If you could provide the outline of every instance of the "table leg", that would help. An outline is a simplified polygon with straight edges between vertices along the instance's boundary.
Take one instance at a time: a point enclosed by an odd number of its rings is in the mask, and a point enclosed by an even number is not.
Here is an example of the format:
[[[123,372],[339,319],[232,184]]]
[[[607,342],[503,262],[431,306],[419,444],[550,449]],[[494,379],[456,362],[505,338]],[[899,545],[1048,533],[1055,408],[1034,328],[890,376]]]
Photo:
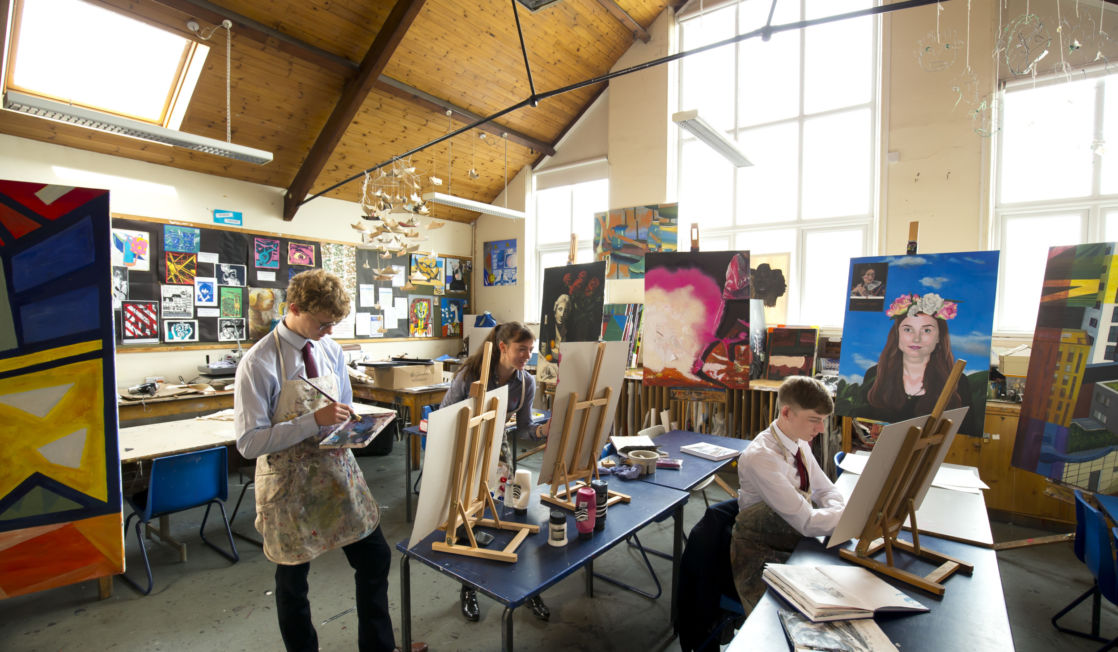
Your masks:
[[[671,594],[671,621],[673,628],[677,620],[678,610],[676,602],[677,589],[679,578],[679,574],[683,544],[683,505],[681,504],[673,511],[674,531]]]
[[[415,396],[408,396],[402,402],[408,408],[410,424],[418,427],[422,419],[422,407]],[[419,468],[420,450],[420,443],[418,438],[410,438],[408,444],[412,453],[410,467],[413,471]]]
[[[411,624],[410,583],[410,557],[406,554],[402,556],[400,565],[401,585],[401,616],[402,620],[401,629],[403,640],[402,650],[410,650],[412,641]]]
[[[594,577],[593,564],[593,560],[590,560],[585,566],[586,575],[585,576],[585,584],[586,596],[593,598],[593,581]]]
[[[506,607],[502,615],[502,652],[512,652],[514,643],[513,638],[513,614],[514,608],[510,607]]]
[[[168,515],[163,515],[159,517],[159,528],[155,529],[148,522],[143,528],[146,536],[150,540],[154,534],[161,542],[174,548],[179,552],[180,562],[187,562],[187,547],[185,543],[179,542],[172,537],[170,531]]]
[[[112,583],[113,575],[98,577],[98,594],[99,599],[106,599],[112,596]]]
[[[412,471],[411,460],[412,462],[411,440],[416,439],[409,434],[405,433],[407,439],[405,447],[405,454],[406,458],[405,465],[405,502],[406,522],[413,522],[412,491],[412,483],[411,479]]]

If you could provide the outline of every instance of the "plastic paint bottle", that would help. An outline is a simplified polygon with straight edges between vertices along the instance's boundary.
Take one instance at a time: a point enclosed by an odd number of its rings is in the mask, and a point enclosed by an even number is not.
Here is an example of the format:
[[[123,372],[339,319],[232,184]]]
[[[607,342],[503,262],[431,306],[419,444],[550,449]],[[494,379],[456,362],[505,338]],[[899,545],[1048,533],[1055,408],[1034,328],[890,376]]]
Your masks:
[[[531,471],[524,469],[520,469],[516,471],[511,487],[509,500],[505,501],[515,510],[516,514],[521,515],[526,514],[531,492]]]
[[[562,547],[567,544],[566,521],[566,515],[563,511],[557,510],[552,510],[550,515],[548,544],[557,547]]]
[[[591,481],[591,488],[595,491],[596,497],[596,514],[594,526],[594,531],[601,531],[604,529],[608,505],[608,482],[599,479]]]
[[[592,535],[594,530],[595,524],[597,497],[594,489],[584,486],[579,488],[576,494],[575,505],[575,513],[576,527],[579,533],[579,539],[589,539]]]

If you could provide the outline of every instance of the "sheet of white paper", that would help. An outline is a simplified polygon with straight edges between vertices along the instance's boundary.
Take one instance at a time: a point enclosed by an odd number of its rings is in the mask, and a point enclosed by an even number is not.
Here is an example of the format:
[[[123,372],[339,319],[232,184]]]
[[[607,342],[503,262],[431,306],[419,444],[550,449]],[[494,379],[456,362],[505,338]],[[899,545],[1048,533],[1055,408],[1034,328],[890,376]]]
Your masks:
[[[379,304],[384,308],[388,307],[393,305],[393,290],[390,288],[382,288],[378,288]]]
[[[390,304],[382,304],[383,316],[385,328],[390,330],[398,327],[398,318],[394,307]]]
[[[384,337],[385,333],[380,332],[383,323],[383,319],[381,315],[372,314],[370,316],[369,333],[370,337]]]
[[[349,314],[333,326],[331,337],[336,338],[351,338],[355,337],[355,317],[356,313],[353,311],[352,302],[350,304],[351,308]]]
[[[370,313],[362,312],[357,312],[355,315],[355,332],[358,337],[367,337],[370,333]]]
[[[220,308],[197,308],[197,317],[201,318],[204,317],[220,317]]]
[[[394,265],[392,267],[394,271],[391,281],[391,287],[402,287],[406,284],[405,277],[405,270],[404,266]]]
[[[428,420],[427,442],[423,463],[423,480],[408,548],[413,547],[441,525],[446,523],[451,502],[451,485],[459,412],[470,405],[470,398],[430,413]],[[489,487],[496,488],[496,469],[499,456],[500,436],[494,438],[490,450],[479,456],[479,460],[489,458]],[[498,400],[496,423],[504,423],[507,406],[507,385],[486,393],[486,401],[495,396]],[[478,480],[466,491],[469,498],[475,497],[481,484],[479,473],[474,473]],[[481,470],[480,461],[476,469]]]
[[[406,317],[408,314],[408,302],[407,298],[396,297],[394,300],[393,308],[396,313],[397,319],[406,321]]]
[[[375,291],[376,289],[374,285],[370,284],[359,284],[359,306],[366,308],[372,307],[376,302]]]
[[[560,346],[560,359],[558,383],[552,408],[552,417],[547,444],[540,470],[538,484],[551,484],[557,461],[563,459],[568,471],[584,467],[597,460],[612,428],[617,402],[622,390],[628,346],[626,342],[606,342],[594,397],[587,397],[599,342],[563,342]],[[604,413],[598,408],[592,408],[587,427],[586,440],[582,448],[581,459],[575,461],[577,429],[581,418],[577,416],[561,452],[560,450],[567,406],[572,392],[577,393],[579,400],[602,397],[607,387],[612,388]],[[601,433],[591,431],[596,427],[599,417],[603,418]]]
[[[200,263],[211,263],[211,264],[219,262],[219,256],[217,253],[207,252],[197,252],[197,262]]]
[[[257,270],[257,279],[260,281],[267,281],[274,282],[276,279],[275,272],[267,271]]]

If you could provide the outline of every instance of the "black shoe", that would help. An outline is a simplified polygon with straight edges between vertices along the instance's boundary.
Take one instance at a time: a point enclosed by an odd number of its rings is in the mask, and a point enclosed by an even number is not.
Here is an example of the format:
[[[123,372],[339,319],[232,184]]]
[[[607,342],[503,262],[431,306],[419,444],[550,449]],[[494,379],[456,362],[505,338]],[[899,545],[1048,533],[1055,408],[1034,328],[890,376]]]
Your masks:
[[[463,617],[472,622],[477,622],[480,617],[480,610],[477,598],[476,590],[463,585],[460,592],[461,610]]]
[[[536,595],[531,597],[527,602],[527,604],[535,616],[542,621],[548,621],[550,616],[550,612],[540,596]]]

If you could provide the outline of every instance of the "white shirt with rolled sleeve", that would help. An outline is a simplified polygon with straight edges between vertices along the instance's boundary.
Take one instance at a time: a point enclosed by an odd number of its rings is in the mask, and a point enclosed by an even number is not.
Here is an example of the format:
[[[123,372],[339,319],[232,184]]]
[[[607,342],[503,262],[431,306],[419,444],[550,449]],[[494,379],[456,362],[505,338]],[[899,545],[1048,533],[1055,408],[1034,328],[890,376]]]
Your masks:
[[[738,461],[740,488],[738,492],[738,505],[741,510],[763,501],[795,529],[805,536],[831,535],[845,507],[844,498],[827,477],[813,456],[806,442],[797,442],[784,435],[774,421],[769,428],[761,432],[741,454]],[[799,479],[792,455],[800,449],[809,476],[810,502],[799,490]]]
[[[247,460],[286,449],[320,432],[312,412],[282,423],[272,424],[272,418],[283,382],[306,374],[301,349],[308,340],[290,329],[281,321],[275,326],[280,342],[270,333],[255,344],[245,355],[237,366],[234,399],[234,421],[238,450]],[[335,374],[340,389],[336,399],[347,405],[352,405],[352,390],[345,364],[345,356],[340,346],[327,336],[311,344],[319,375]],[[290,378],[280,378],[279,355]]]

